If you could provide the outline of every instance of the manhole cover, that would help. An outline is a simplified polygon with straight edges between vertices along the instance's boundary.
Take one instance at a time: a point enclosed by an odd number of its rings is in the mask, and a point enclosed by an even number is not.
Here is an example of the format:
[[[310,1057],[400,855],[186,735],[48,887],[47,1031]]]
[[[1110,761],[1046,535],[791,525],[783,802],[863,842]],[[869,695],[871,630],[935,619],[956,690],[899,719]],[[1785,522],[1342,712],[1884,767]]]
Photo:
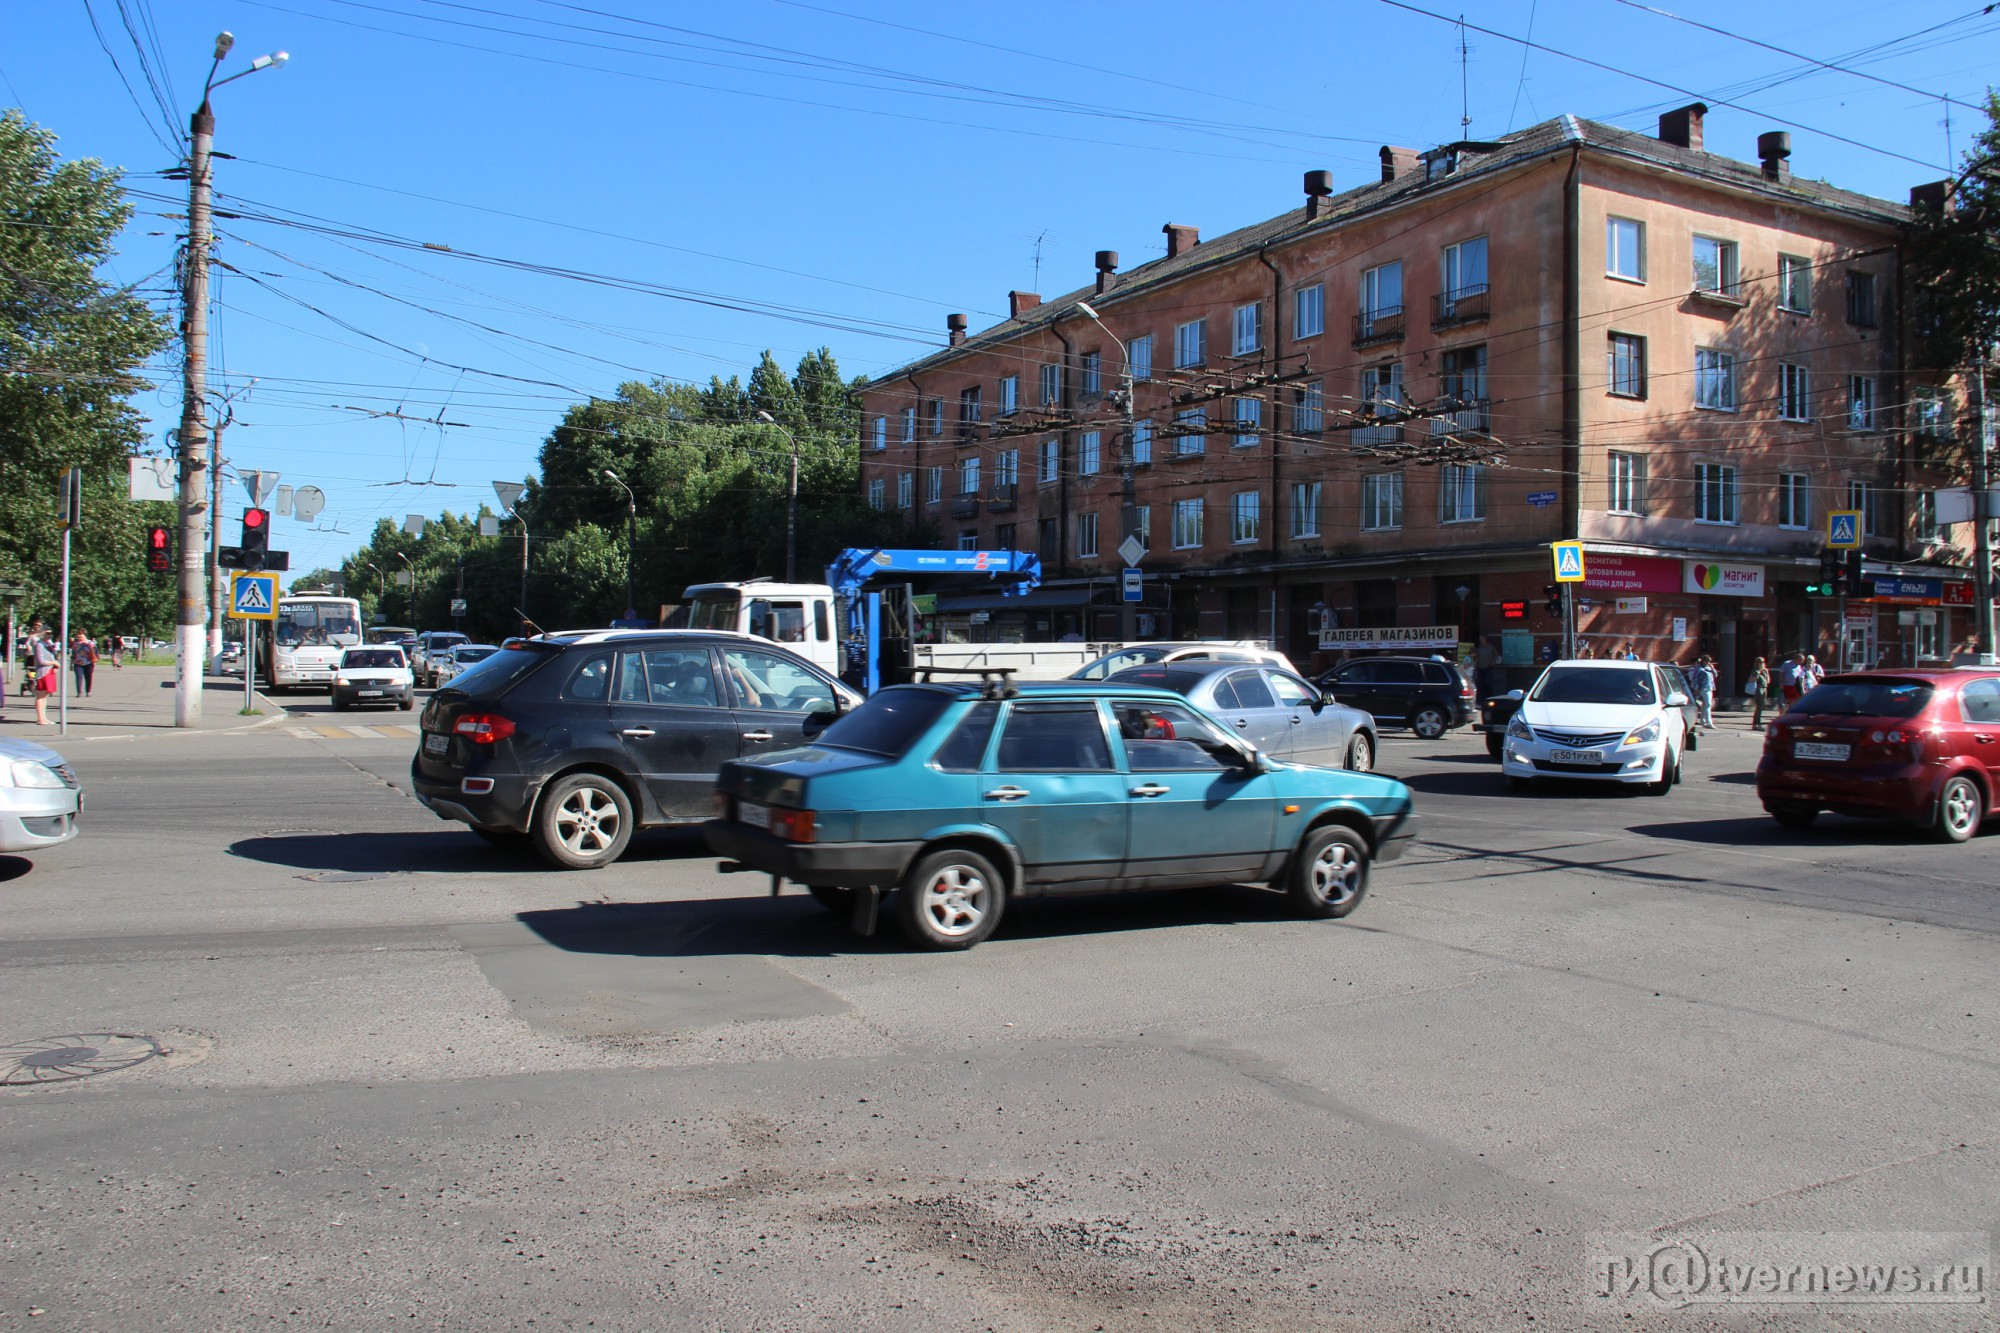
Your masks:
[[[154,1039],[140,1034],[94,1033],[56,1036],[12,1042],[0,1047],[0,1086],[41,1085],[68,1081],[123,1070],[171,1052]]]
[[[356,872],[322,871],[299,875],[295,877],[305,881],[325,883],[345,883],[378,880],[390,877],[389,872]]]

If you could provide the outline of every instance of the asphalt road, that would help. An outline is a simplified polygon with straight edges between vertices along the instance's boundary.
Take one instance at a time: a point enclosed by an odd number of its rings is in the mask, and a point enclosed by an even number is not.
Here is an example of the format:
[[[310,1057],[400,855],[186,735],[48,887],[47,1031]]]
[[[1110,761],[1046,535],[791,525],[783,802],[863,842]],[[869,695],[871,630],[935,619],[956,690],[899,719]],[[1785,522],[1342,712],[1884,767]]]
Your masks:
[[[172,1053],[72,1084],[0,1093],[0,1319],[54,1328],[428,1327],[769,1328],[1602,1328],[1633,1312],[1592,1294],[1593,1235],[1610,1231],[1991,1232],[2000,1211],[1995,838],[1956,848],[1845,820],[1789,834],[1762,817],[1747,776],[1758,744],[1747,730],[1711,738],[1668,798],[1589,792],[1510,796],[1473,737],[1387,742],[1382,764],[1418,790],[1424,839],[1346,923],[1302,923],[1256,888],[1016,904],[993,940],[967,955],[916,954],[891,934],[861,941],[800,892],[772,900],[753,876],[724,877],[688,834],[652,833],[608,871],[564,875],[437,821],[405,795],[409,714],[339,715],[287,700],[298,716],[257,732],[71,744],[91,800],[85,837],[32,863],[0,857],[0,1041],[95,1033],[150,1034]],[[1676,1327],[1990,1328],[1985,1305],[1715,1309],[1657,1317]]]

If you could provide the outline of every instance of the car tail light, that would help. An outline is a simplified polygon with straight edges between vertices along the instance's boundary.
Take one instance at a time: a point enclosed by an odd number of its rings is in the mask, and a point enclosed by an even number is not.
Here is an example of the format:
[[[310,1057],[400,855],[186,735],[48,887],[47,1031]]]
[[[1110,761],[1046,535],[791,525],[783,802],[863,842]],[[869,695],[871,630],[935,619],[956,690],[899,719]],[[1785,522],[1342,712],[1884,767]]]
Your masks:
[[[1476,697],[1475,686],[1469,681],[1462,677],[1458,696],[1465,699],[1472,699]]]
[[[501,715],[480,713],[470,713],[461,716],[454,721],[451,734],[463,737],[475,744],[493,744],[514,734],[516,727],[512,720]]]
[[[720,789],[712,793],[712,814],[719,819],[727,819],[730,815],[731,798]]]
[[[816,833],[813,811],[773,808],[770,813],[770,832],[775,836],[792,842],[807,843],[815,841]]]

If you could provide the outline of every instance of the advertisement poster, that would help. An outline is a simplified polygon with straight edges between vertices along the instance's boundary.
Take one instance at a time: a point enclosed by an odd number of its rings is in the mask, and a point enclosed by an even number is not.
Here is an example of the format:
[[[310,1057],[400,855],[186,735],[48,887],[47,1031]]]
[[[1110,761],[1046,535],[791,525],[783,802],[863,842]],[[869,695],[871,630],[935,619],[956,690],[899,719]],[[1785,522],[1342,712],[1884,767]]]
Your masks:
[[[1759,565],[1748,565],[1717,561],[1690,561],[1683,561],[1685,575],[1684,592],[1716,596],[1759,597],[1764,594],[1764,568]]]

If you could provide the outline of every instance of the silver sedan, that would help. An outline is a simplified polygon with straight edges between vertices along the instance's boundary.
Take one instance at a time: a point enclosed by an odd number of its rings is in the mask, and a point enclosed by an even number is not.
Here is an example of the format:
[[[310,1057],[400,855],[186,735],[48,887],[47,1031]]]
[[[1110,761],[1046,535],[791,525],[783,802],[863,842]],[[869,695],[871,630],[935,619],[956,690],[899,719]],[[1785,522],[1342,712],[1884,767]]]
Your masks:
[[[60,844],[78,836],[77,818],[83,808],[83,795],[75,775],[59,753],[35,742],[0,738],[0,852],[28,852]]]
[[[1366,712],[1337,703],[1297,674],[1266,664],[1208,661],[1182,661],[1134,668],[1112,674],[1110,682],[1167,688],[1184,695],[1204,711],[1227,724],[1269,756],[1288,763],[1372,771],[1378,749],[1375,724]]]

